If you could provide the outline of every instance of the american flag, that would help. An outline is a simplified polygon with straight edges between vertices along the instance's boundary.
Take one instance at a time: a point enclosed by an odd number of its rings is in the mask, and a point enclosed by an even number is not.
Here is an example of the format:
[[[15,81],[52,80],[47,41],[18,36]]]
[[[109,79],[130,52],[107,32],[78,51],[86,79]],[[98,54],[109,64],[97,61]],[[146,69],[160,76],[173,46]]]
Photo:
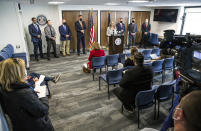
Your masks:
[[[90,47],[92,47],[95,41],[95,34],[93,20],[93,11],[91,11],[90,24],[90,39],[89,43]]]

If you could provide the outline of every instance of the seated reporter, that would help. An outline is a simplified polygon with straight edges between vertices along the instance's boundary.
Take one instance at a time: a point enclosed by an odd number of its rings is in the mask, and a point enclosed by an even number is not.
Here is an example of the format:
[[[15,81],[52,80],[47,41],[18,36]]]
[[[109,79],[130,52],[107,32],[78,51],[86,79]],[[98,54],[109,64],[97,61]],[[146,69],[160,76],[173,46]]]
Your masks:
[[[89,73],[91,68],[92,70],[92,58],[94,57],[98,57],[105,56],[105,53],[103,49],[102,51],[100,44],[97,42],[95,42],[91,51],[90,52],[90,56],[89,54],[88,61],[89,59],[88,65],[84,65],[83,67],[83,71],[87,73],[88,71]]]
[[[135,106],[135,97],[138,92],[151,89],[151,85],[153,77],[153,74],[152,69],[148,68],[150,67],[143,67],[144,57],[142,53],[136,53],[134,57],[134,63],[135,67],[132,69],[127,70],[125,74],[120,82],[120,87],[114,89],[114,93],[122,103],[124,107],[128,110],[132,111]]]
[[[5,113],[10,117],[13,127],[13,131],[54,131],[54,129],[50,120],[48,116],[48,110],[49,108],[48,103],[48,99],[49,98],[45,97],[39,99],[37,93],[24,81],[25,71],[25,62],[21,59],[12,59],[10,58],[0,63],[0,96],[2,107]]]
[[[132,49],[131,47],[131,56],[126,59],[124,65],[124,67],[130,66],[134,66],[134,56],[137,52],[138,54],[138,49],[135,45]]]
[[[61,76],[61,74],[57,74],[59,75],[53,77],[49,77],[36,73],[30,73],[25,79],[30,86],[34,88],[39,85],[40,86],[45,86],[47,89],[47,96],[50,97],[51,97],[50,89],[48,83],[50,81],[54,82],[56,84],[59,80]]]

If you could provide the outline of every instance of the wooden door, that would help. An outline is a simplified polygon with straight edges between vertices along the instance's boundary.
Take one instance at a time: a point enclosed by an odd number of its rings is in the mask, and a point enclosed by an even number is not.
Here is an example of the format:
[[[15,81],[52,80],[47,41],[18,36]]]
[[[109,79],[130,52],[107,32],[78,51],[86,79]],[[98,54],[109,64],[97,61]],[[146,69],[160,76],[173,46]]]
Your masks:
[[[71,50],[76,50],[77,48],[77,33],[75,29],[75,23],[78,19],[78,15],[82,14],[83,16],[83,20],[85,21],[87,29],[86,28],[85,41],[85,47],[88,48],[89,48],[89,44],[90,34],[89,35],[90,29],[90,19],[89,21],[90,17],[90,11],[65,11],[61,12],[63,13],[63,18],[66,19],[67,23],[68,24],[72,34],[71,41]],[[97,11],[93,11],[93,19],[95,30],[95,41],[99,40],[98,39],[98,32],[97,28],[98,26],[98,22],[97,17],[98,13]],[[81,47],[82,49],[82,46]]]
[[[136,42],[136,43],[140,43],[142,38],[142,33],[141,29],[142,25],[145,21],[145,19],[149,19],[150,21],[150,12],[148,11],[133,11],[131,14],[131,19],[134,18],[135,18],[137,26]]]
[[[101,33],[100,31],[101,35],[101,43],[100,44],[104,46],[107,46],[108,44],[108,39],[106,34],[108,25],[108,15],[109,11],[101,11]],[[111,21],[115,22],[115,12],[114,11],[110,11],[110,17]]]
[[[77,48],[77,34],[75,30],[75,21],[77,21],[78,17],[78,16],[80,13],[80,11],[63,11],[63,19],[66,19],[66,21],[71,31],[72,36],[71,39],[70,45],[70,49],[76,50]]]
[[[101,11],[101,45],[107,46],[108,44],[108,39],[106,33],[108,25],[108,13],[110,12],[110,17],[111,21],[112,21],[116,24],[118,23],[120,18],[123,18],[123,22],[125,23],[126,31],[125,29],[125,34],[124,43],[127,43],[127,35],[128,19],[128,11],[105,11]]]
[[[124,43],[125,45],[127,43],[127,39],[128,29],[127,31],[128,27],[128,18],[129,12],[127,11],[117,11],[116,14],[116,23],[119,23],[119,19],[122,18],[123,18],[123,22],[125,25],[125,30]]]

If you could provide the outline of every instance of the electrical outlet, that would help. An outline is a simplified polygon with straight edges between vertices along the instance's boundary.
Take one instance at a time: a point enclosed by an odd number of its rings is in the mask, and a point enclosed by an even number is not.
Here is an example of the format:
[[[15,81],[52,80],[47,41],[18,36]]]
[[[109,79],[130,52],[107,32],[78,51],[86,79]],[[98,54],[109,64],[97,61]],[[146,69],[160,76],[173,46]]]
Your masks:
[[[16,49],[19,49],[20,47],[20,45],[16,45]]]

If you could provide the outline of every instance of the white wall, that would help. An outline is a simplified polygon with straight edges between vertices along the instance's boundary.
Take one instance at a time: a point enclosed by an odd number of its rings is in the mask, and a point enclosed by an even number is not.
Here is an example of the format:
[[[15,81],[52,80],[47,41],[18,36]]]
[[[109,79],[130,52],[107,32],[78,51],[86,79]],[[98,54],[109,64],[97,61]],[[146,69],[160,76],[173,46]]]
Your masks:
[[[0,49],[4,48],[6,45],[10,43],[11,44],[14,46],[14,52],[17,53],[26,52],[26,48],[25,43],[24,34],[21,21],[20,18],[20,13],[18,12],[17,3],[13,2],[0,2],[0,19],[1,17],[0,24]],[[16,46],[20,47],[21,48],[16,48]]]
[[[31,38],[28,31],[28,25],[32,23],[31,18],[33,17],[37,17],[39,15],[45,15],[49,21],[50,19],[51,21],[51,22],[56,31],[57,34],[56,39],[56,43],[59,44],[60,44],[59,32],[58,31],[59,23],[59,19],[58,6],[48,5],[41,5],[33,4],[35,5],[25,4],[21,4],[22,12],[22,19],[24,24],[25,32],[27,38],[27,42],[29,49],[30,54],[33,54],[33,43],[31,42]],[[46,53],[47,51],[47,44],[45,38],[44,29],[46,25],[44,26],[40,26],[41,32],[42,30],[42,34],[43,52]]]
[[[171,29],[175,30],[176,34],[180,34],[181,25],[182,23],[182,19],[181,19],[183,15],[184,11],[184,8],[182,7],[160,7],[161,10],[161,8],[164,9],[179,9],[178,14],[177,20],[176,23],[166,22],[161,22],[153,21],[154,13],[154,9],[158,9],[156,8],[152,8],[151,13],[150,24],[151,22],[151,32],[154,33],[159,34],[159,36],[163,36],[163,31],[166,30]]]

